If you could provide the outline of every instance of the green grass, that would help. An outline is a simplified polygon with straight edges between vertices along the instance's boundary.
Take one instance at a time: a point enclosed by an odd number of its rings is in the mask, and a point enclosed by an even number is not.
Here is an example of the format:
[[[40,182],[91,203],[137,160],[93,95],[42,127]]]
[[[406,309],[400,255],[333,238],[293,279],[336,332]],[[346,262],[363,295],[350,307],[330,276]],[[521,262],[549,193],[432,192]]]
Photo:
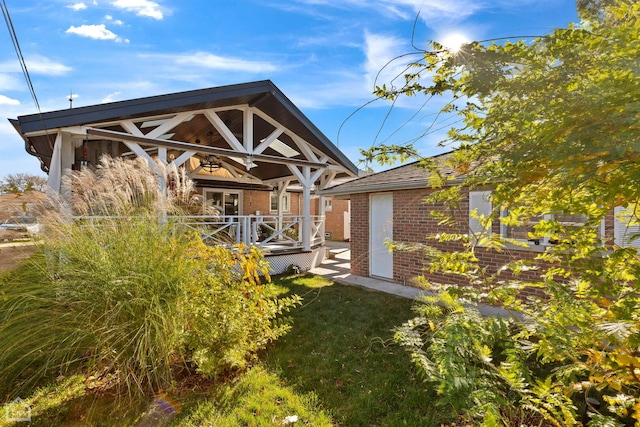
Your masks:
[[[36,390],[29,396],[21,396],[32,408],[32,425],[63,426],[141,425],[211,426],[280,426],[286,417],[296,415],[299,420],[295,425],[322,426],[336,425],[353,426],[436,426],[445,421],[449,414],[440,415],[435,408],[435,394],[424,389],[424,384],[414,377],[412,365],[407,354],[391,342],[392,328],[412,317],[411,301],[393,296],[338,284],[318,276],[292,276],[278,279],[274,282],[283,294],[296,293],[304,298],[303,305],[290,313],[293,320],[293,329],[264,351],[257,366],[231,380],[215,382],[202,382],[196,385],[178,384],[175,390],[169,390],[163,399],[179,412],[173,417],[153,411],[153,399],[123,402],[106,393],[88,392],[85,380],[78,376],[58,379],[54,384]]]
[[[351,286],[340,285],[320,277],[303,276],[279,280],[279,284],[304,297],[303,307],[295,310],[293,328],[287,335],[276,342],[266,355],[265,363],[273,371],[279,371],[282,379],[303,393],[315,392],[323,408],[332,414],[337,424],[348,426],[368,426],[439,425],[433,404],[434,394],[426,392],[422,383],[415,378],[408,354],[391,342],[392,328],[413,317],[410,300]]]

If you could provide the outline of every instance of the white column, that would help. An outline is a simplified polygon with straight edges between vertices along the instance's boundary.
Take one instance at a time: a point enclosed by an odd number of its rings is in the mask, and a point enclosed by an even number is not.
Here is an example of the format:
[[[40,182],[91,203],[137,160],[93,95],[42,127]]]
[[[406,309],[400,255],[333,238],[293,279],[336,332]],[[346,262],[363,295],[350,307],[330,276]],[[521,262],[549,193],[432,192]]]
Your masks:
[[[69,196],[68,192],[64,192],[62,186],[62,181],[65,176],[69,176],[72,172],[72,169],[75,162],[75,146],[70,133],[64,132],[60,132],[61,136],[60,143],[60,168],[61,172],[60,183],[60,193],[64,199],[68,201]]]
[[[318,199],[318,213],[321,218],[321,223],[319,228],[319,232],[322,240],[324,242],[325,237],[326,211],[325,203],[325,199],[323,196],[319,196]]]
[[[283,215],[284,213],[283,208],[283,204],[284,196],[290,183],[290,179],[285,181],[278,181],[277,200],[277,213],[276,228],[279,232],[283,227]],[[291,206],[288,207],[291,208]]]
[[[247,153],[253,153],[254,146],[253,145],[253,136],[254,128],[253,124],[254,120],[252,108],[248,107],[243,110],[243,145]]]
[[[62,133],[58,131],[55,141],[52,156],[49,167],[48,178],[47,184],[48,188],[47,193],[52,192],[51,196],[57,196],[60,192],[61,188],[62,166],[61,158],[62,144]]]
[[[309,166],[304,166],[303,169],[304,182],[302,182],[303,188],[303,207],[302,230],[301,229],[302,235],[303,248],[306,252],[311,250],[311,209],[310,205],[311,185],[313,184],[311,181],[311,171]]]

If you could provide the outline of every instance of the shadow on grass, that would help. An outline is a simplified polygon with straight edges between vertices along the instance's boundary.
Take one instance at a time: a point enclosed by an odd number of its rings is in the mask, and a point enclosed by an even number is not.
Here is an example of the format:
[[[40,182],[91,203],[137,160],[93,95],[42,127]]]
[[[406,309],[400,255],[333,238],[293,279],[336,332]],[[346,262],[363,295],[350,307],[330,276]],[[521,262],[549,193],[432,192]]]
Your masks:
[[[410,300],[357,287],[341,285],[319,276],[304,275],[277,279],[277,284],[304,298],[303,306],[292,312],[293,328],[287,335],[275,342],[266,354],[266,364],[273,371],[280,371],[281,378],[302,393],[316,393],[321,405],[331,413],[338,424],[350,426],[393,425],[439,425],[442,420],[434,406],[435,394],[426,391],[422,382],[414,377],[410,356],[392,342],[392,328],[413,317]]]
[[[118,398],[114,396],[95,393],[87,390],[84,375],[74,375],[67,377],[62,377],[55,381],[38,388],[27,396],[21,396],[21,400],[30,410],[30,421],[27,425],[23,422],[12,422],[9,415],[11,411],[11,402],[5,403],[1,408],[0,426],[19,425],[42,426],[112,426],[116,425],[127,426],[134,425],[149,405],[149,402]]]

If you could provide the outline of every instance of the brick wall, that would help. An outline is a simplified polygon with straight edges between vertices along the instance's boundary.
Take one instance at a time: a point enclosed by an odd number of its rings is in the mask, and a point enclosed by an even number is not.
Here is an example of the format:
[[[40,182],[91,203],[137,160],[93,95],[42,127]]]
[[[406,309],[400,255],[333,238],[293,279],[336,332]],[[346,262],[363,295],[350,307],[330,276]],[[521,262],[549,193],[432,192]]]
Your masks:
[[[245,190],[243,193],[244,215],[251,215],[259,211],[261,215],[277,215],[277,211],[271,211],[270,208],[271,192],[267,191],[257,191]],[[300,215],[303,208],[303,197],[301,193],[290,192],[289,194],[290,202],[290,208],[289,212],[283,212],[284,216],[293,215]],[[314,214],[313,207],[312,205],[312,214]]]
[[[393,237],[396,242],[411,244],[419,243],[424,244],[428,243],[432,246],[442,250],[461,250],[461,244],[453,242],[440,243],[427,239],[427,236],[439,233],[468,233],[468,197],[464,198],[458,208],[452,212],[453,216],[457,223],[451,226],[438,225],[439,220],[430,216],[430,211],[442,210],[443,205],[425,204],[424,199],[431,190],[425,189],[395,191],[393,198]],[[351,271],[354,275],[369,276],[369,194],[351,195],[351,248],[352,258]],[[410,252],[394,252],[393,256],[394,262],[393,281],[397,283],[412,285],[415,278],[422,275],[434,282],[468,285],[468,280],[462,276],[428,272],[428,262],[422,249]],[[543,247],[534,247],[530,249],[508,249],[501,252],[479,248],[475,251],[481,265],[488,267],[488,272],[493,272],[514,259],[534,260]],[[520,277],[523,280],[537,280],[547,266],[539,263],[539,269],[523,273]],[[613,214],[605,219],[606,235],[613,236]],[[500,221],[493,221],[492,233],[500,233]],[[503,277],[512,278],[508,273]]]
[[[326,218],[325,223],[325,232],[331,232],[331,240],[344,240],[344,214],[349,211],[349,200],[341,200],[333,199],[332,202],[332,210],[325,213]]]
[[[351,242],[350,246],[351,250],[351,273],[360,276],[369,276],[369,194],[356,194],[351,196]]]

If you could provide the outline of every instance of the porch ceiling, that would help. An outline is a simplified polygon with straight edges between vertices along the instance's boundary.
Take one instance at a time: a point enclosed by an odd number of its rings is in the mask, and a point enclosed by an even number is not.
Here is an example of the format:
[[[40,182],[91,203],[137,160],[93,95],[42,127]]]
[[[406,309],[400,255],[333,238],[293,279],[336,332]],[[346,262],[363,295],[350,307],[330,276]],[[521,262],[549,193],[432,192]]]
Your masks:
[[[103,104],[22,116],[10,121],[25,141],[25,148],[27,152],[39,158],[43,171],[48,172],[57,131],[62,128],[81,126],[92,127],[98,124],[115,123],[125,120],[139,123],[148,118],[159,118],[179,113],[245,105],[256,108],[305,141],[336,164],[355,176],[358,172],[356,167],[270,80],[175,93]],[[222,149],[229,147],[207,118],[197,114],[192,120],[184,121],[170,131],[170,140]],[[263,153],[265,159],[253,161],[259,166],[250,172],[264,181],[290,175],[286,162],[280,163],[264,160],[271,156],[292,160],[296,158],[288,158],[268,147]],[[220,111],[219,117],[234,135],[242,133],[243,119],[241,111]],[[256,137],[270,133],[271,125],[257,116],[253,124]],[[279,139],[286,144],[295,148],[295,142],[288,136],[283,134]],[[100,129],[123,132],[119,125],[101,127]],[[299,155],[296,159],[303,160],[305,156]],[[234,163],[233,159],[227,158],[229,163]],[[239,168],[245,166],[236,162]],[[258,145],[260,141],[254,141],[254,145]]]

